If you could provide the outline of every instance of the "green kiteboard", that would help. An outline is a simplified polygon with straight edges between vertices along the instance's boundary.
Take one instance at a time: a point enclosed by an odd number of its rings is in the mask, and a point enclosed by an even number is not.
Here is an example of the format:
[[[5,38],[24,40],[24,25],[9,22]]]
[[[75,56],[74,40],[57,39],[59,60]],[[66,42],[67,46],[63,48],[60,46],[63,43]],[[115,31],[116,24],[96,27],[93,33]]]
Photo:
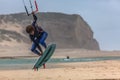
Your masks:
[[[52,44],[48,45],[48,46],[43,53],[44,54],[40,57],[39,58],[35,64],[33,68],[33,69],[37,69],[38,71],[38,67],[39,68],[48,61],[53,54],[55,50],[56,46],[56,44]]]

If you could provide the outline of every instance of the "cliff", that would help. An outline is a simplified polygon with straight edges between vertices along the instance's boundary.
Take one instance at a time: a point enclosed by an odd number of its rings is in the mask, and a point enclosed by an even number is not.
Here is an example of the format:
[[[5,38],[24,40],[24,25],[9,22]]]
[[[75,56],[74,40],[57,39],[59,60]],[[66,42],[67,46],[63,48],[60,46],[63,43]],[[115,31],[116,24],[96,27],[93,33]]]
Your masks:
[[[83,49],[96,50],[100,50],[99,45],[99,44],[95,38],[94,39],[94,34],[90,27],[83,19],[80,15],[76,15],[76,14],[71,15],[60,13],[39,13],[37,14],[38,18],[38,25],[42,26],[42,28],[48,32],[47,44],[51,43],[55,43],[57,44],[57,48],[78,48]],[[29,47],[30,42],[28,36],[25,31],[25,27],[30,24],[31,24],[32,20],[32,16],[29,16],[29,17],[24,13],[19,13],[19,14],[1,15],[0,16],[0,31],[1,35],[0,36],[0,45],[3,46],[5,45],[10,46],[17,44],[23,43],[24,45],[28,45]],[[8,45],[7,42],[10,42]],[[4,45],[3,43],[4,41]]]

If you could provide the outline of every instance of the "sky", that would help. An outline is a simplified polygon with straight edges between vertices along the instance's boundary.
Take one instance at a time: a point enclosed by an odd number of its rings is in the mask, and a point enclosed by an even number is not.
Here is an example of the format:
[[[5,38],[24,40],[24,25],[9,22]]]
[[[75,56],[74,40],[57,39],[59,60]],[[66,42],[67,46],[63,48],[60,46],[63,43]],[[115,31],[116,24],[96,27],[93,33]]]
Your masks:
[[[94,33],[94,37],[99,43],[101,51],[102,50],[110,50],[108,51],[116,50],[120,50],[120,16],[120,0],[36,0],[38,4],[39,8],[39,12],[57,12],[69,14],[79,14],[90,26]],[[23,0],[0,0],[0,14],[9,14],[14,13],[25,12],[25,10],[23,4]],[[29,7],[29,0],[25,0],[25,4]]]

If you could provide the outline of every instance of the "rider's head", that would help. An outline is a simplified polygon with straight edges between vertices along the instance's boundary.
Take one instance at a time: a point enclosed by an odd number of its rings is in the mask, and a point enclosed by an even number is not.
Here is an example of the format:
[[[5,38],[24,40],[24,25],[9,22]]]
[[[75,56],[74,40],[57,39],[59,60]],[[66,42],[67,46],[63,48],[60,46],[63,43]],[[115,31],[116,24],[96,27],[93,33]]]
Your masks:
[[[26,28],[26,32],[29,34],[33,35],[34,33],[34,27],[32,25],[28,25]]]

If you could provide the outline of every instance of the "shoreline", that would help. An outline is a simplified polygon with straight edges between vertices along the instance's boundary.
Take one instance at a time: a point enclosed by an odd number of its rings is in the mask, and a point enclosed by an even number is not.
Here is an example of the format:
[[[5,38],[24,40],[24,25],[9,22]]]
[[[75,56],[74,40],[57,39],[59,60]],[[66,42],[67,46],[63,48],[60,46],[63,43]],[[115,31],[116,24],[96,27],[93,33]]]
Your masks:
[[[87,54],[81,54],[78,56],[70,56],[70,58],[94,58],[107,57],[117,57],[115,58],[120,57],[120,55],[112,54],[91,54],[91,57],[89,53],[89,55]],[[1,56],[3,57],[0,56],[0,59],[13,59],[26,58],[37,58],[41,57],[36,55],[32,56],[31,55],[29,56],[3,56],[5,57]],[[50,58],[65,58],[66,60],[67,56],[53,56]],[[120,53],[119,52],[119,54],[120,54]]]

